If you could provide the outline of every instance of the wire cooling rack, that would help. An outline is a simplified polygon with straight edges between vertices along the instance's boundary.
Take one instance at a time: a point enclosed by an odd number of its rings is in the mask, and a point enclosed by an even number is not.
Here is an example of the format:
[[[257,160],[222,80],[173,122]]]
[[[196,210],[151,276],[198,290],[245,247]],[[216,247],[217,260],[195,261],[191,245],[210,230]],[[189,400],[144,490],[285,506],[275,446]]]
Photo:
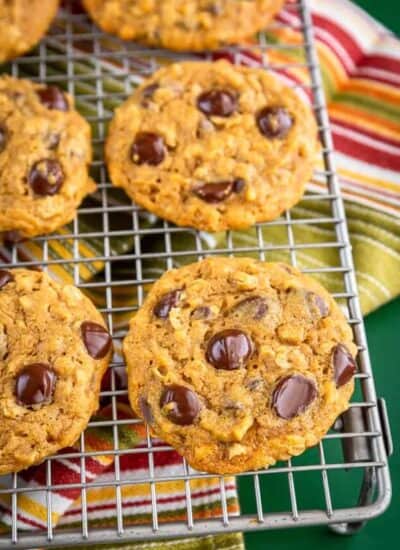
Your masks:
[[[253,254],[266,261],[278,252],[295,266],[304,250],[334,249],[336,259],[330,266],[304,269],[317,276],[335,273],[341,280],[341,290],[333,294],[342,304],[351,325],[359,349],[355,396],[348,412],[340,419],[317,447],[298,457],[264,471],[251,472],[238,476],[240,491],[246,493],[253,503],[251,513],[229,514],[224,479],[220,484],[221,516],[210,520],[196,519],[192,510],[190,481],[207,475],[191,471],[183,461],[181,474],[160,479],[154,466],[155,447],[149,433],[147,439],[148,467],[139,481],[121,479],[119,461],[122,454],[119,443],[119,428],[125,421],[117,417],[116,399],[127,392],[117,388],[115,370],[124,364],[117,358],[111,365],[111,390],[104,393],[112,402],[112,419],[108,422],[91,421],[90,426],[111,426],[115,448],[108,452],[115,457],[113,480],[86,482],[86,460],[91,453],[85,452],[85,433],[80,438],[80,452],[70,453],[68,457],[79,459],[81,483],[53,486],[52,481],[52,457],[47,461],[46,478],[47,530],[22,530],[17,526],[18,500],[27,489],[21,487],[19,474],[12,477],[12,488],[0,491],[12,497],[12,525],[7,533],[0,534],[0,548],[24,548],[132,541],[321,524],[329,524],[338,533],[353,533],[367,520],[383,512],[390,501],[391,489],[386,458],[392,449],[384,402],[376,396],[359,302],[345,214],[332,156],[332,141],[307,0],[287,3],[286,9],[294,26],[304,37],[300,44],[272,44],[262,34],[256,51],[262,52],[264,65],[271,69],[287,69],[289,65],[278,67],[270,52],[297,49],[302,60],[297,66],[308,70],[308,83],[296,86],[311,93],[321,138],[323,169],[316,172],[320,193],[307,193],[303,204],[324,204],[324,212],[311,218],[295,216],[290,211],[274,222],[259,225],[255,228],[256,246],[238,244],[235,232],[227,232],[223,245],[211,250],[205,246],[208,238],[194,231],[176,227],[145,215],[119,191],[112,189],[103,162],[102,149],[107,123],[112,117],[112,111],[144,76],[154,71],[159,63],[190,57],[126,44],[103,34],[83,14],[76,11],[74,1],[60,12],[48,35],[34,52],[9,64],[11,74],[66,87],[75,96],[78,107],[93,124],[95,159],[93,163],[93,174],[99,184],[97,195],[82,205],[74,222],[59,234],[35,239],[36,258],[22,253],[20,244],[11,246],[7,252],[12,265],[43,268],[52,271],[62,267],[71,273],[75,284],[84,290],[102,295],[103,311],[117,343],[123,335],[113,324],[117,316],[132,313],[137,306],[122,305],[114,298],[117,290],[130,289],[141,305],[147,284],[155,280],[146,269],[146,262],[157,261],[164,271],[186,257],[200,258],[205,254]],[[184,480],[186,499],[186,520],[165,524],[158,519],[156,482]],[[149,524],[125,525],[121,489],[124,484],[139,483],[148,485],[152,506],[152,519]],[[115,492],[115,526],[95,529],[88,521],[87,490],[95,485],[112,487]],[[82,514],[79,526],[65,530],[52,524],[52,503],[55,490],[75,488],[81,492]],[[335,240],[327,242],[298,242],[297,229],[306,226],[334,228]],[[55,241],[70,245],[70,258],[54,256],[50,243]],[[286,234],[285,242],[272,245],[268,238],[268,229],[280,227]],[[82,275],[82,266],[94,273],[99,262],[104,263],[104,269],[91,279]],[[83,254],[80,244],[89,239],[98,247]],[[175,247],[176,236],[185,238],[188,246],[183,250]],[[276,495],[287,494],[287,505],[278,507]],[[308,498],[308,487],[319,488],[319,497]],[[228,53],[237,61],[240,55],[239,50],[229,49]],[[287,25],[279,20],[270,27],[284,29]],[[344,487],[354,487],[353,494],[342,492]],[[150,245],[156,238],[158,243],[156,250]]]

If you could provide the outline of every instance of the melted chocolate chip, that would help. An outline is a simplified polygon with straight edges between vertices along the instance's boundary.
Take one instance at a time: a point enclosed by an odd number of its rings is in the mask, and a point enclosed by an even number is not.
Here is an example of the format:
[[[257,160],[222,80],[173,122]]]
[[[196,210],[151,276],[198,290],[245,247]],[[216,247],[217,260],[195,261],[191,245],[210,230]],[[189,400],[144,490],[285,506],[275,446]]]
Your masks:
[[[154,418],[151,407],[147,400],[143,397],[139,397],[139,405],[143,418],[146,423],[150,425],[154,423]]]
[[[236,94],[232,91],[220,89],[214,89],[203,93],[197,98],[197,105],[198,109],[208,116],[230,117],[237,109],[238,103]]]
[[[263,319],[266,315],[268,311],[268,304],[266,299],[260,296],[251,296],[242,300],[233,306],[232,313],[241,316],[247,317],[255,320],[259,320]]]
[[[206,353],[206,358],[208,362],[218,369],[229,370],[234,370],[244,366],[247,360],[252,355],[253,347],[250,338],[243,331],[235,329],[227,329],[215,334],[208,342]]]
[[[167,319],[172,308],[177,306],[181,295],[182,289],[178,289],[164,294],[156,304],[153,309],[153,314],[160,319]]]
[[[217,203],[221,202],[229,197],[233,193],[239,193],[243,188],[245,184],[244,180],[240,179],[236,179],[232,181],[225,181],[214,183],[206,183],[195,187],[193,191],[198,197],[208,203]]]
[[[150,132],[139,132],[136,136],[133,144],[131,148],[131,155],[133,162],[139,165],[146,164],[154,166],[158,165],[163,162],[166,154],[166,149],[164,139],[158,134]]]
[[[166,387],[163,392],[160,399],[160,407],[165,408],[168,419],[175,424],[184,426],[193,424],[200,411],[200,402],[195,392],[184,386],[174,384]]]
[[[50,403],[53,395],[56,381],[56,375],[49,365],[42,363],[35,363],[24,367],[18,374],[16,379],[15,394],[19,404],[28,407],[38,405],[46,404]]]
[[[64,175],[62,167],[58,161],[50,159],[42,159],[34,164],[29,173],[28,178],[28,182],[34,193],[40,196],[55,195],[64,183]]]
[[[303,287],[291,287],[286,290],[286,296],[287,304],[293,312],[299,311],[300,309],[304,310],[304,320],[311,323],[316,323],[321,319],[329,315],[330,308],[328,303],[318,294]]]
[[[8,283],[14,279],[12,273],[6,270],[0,270],[0,289],[1,289],[7,285]]]
[[[334,370],[334,377],[336,384],[338,388],[344,385],[350,381],[353,377],[356,371],[356,364],[354,359],[347,348],[341,344],[337,344],[333,350],[332,357],[333,366]]]
[[[36,91],[37,94],[42,104],[50,110],[69,111],[69,105],[67,99],[65,95],[58,87],[54,86],[49,86]]]
[[[2,125],[0,125],[0,153],[3,152],[6,146],[7,140],[7,129]]]
[[[191,314],[191,318],[195,320],[205,320],[210,318],[212,314],[211,309],[207,306],[201,306],[194,309]]]
[[[83,322],[81,325],[81,332],[84,344],[90,356],[96,359],[104,358],[110,350],[112,345],[112,338],[106,329],[101,325],[91,322]]]
[[[317,294],[313,292],[307,292],[306,296],[306,300],[308,304],[311,314],[313,309],[316,313],[316,317],[323,318],[329,315],[329,306],[322,297]]]
[[[275,388],[272,397],[272,404],[277,415],[284,419],[290,419],[304,412],[308,407],[317,397],[317,390],[315,384],[312,380],[300,375],[294,375],[282,378]]]
[[[273,139],[276,138],[284,138],[289,132],[293,124],[293,119],[286,109],[282,107],[266,107],[258,113],[256,120],[259,130],[265,137]]]

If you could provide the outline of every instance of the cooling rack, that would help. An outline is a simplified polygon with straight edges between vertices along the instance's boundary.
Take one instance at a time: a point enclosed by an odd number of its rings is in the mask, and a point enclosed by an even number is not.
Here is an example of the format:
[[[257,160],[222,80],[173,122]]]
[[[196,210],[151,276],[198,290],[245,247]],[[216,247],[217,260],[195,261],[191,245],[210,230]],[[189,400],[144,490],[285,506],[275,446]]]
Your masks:
[[[112,189],[103,163],[102,150],[106,127],[114,109],[145,76],[155,70],[159,64],[189,57],[127,44],[103,34],[76,7],[76,2],[65,3],[48,35],[34,52],[13,62],[7,69],[14,75],[63,86],[75,96],[78,107],[93,125],[95,157],[92,173],[98,183],[97,195],[82,205],[74,222],[58,234],[34,239],[34,254],[27,254],[18,243],[2,251],[13,266],[41,267],[53,272],[62,267],[80,288],[101,298],[103,312],[117,345],[124,335],[123,324],[117,320],[131,314],[142,301],[148,284],[158,275],[147,268],[153,261],[161,272],[187,259],[193,261],[207,254],[252,255],[264,260],[281,258],[301,267],[303,251],[322,250],[332,252],[329,265],[308,266],[302,270],[322,278],[335,274],[337,283],[333,295],[341,303],[351,325],[359,351],[355,393],[349,411],[341,417],[319,445],[301,456],[262,471],[245,473],[237,477],[241,492],[252,496],[252,512],[235,514],[229,513],[225,481],[220,477],[220,516],[212,519],[197,519],[193,513],[190,481],[209,476],[191,470],[183,461],[181,474],[159,478],[153,462],[157,449],[149,433],[144,451],[149,462],[140,480],[121,479],[119,461],[124,452],[119,445],[119,428],[128,421],[118,418],[116,400],[127,392],[118,388],[116,373],[123,363],[117,355],[111,366],[111,390],[102,393],[112,403],[112,419],[107,422],[93,419],[90,426],[110,426],[115,447],[106,453],[114,457],[114,473],[105,480],[87,481],[86,462],[91,453],[85,452],[85,433],[80,438],[80,451],[69,453],[68,457],[77,459],[81,482],[55,486],[52,482],[53,457],[46,462],[46,484],[47,528],[43,530],[23,530],[18,527],[18,500],[27,489],[21,486],[19,475],[12,475],[11,489],[0,489],[0,493],[10,495],[12,506],[12,525],[8,531],[0,534],[0,549],[61,546],[194,536],[209,534],[322,524],[329,524],[336,533],[354,533],[367,520],[383,512],[390,502],[391,490],[387,459],[392,447],[384,400],[377,399],[357,292],[354,267],[343,205],[333,159],[332,140],[313,33],[312,21],[307,0],[300,0],[286,5],[287,17],[272,24],[270,29],[297,30],[303,38],[297,44],[269,41],[268,32],[260,34],[259,43],[246,48],[249,63],[259,53],[265,67],[275,70],[297,68],[307,72],[308,82],[295,84],[299,91],[310,94],[319,127],[321,143],[321,167],[315,174],[316,185],[307,192],[302,205],[322,205],[313,217],[289,211],[277,221],[256,225],[251,242],[239,240],[235,232],[227,232],[214,247],[210,246],[211,237],[157,220],[130,203],[120,191]],[[182,480],[185,485],[186,519],[172,523],[159,521],[157,502],[157,482]],[[124,519],[121,487],[131,483],[147,484],[151,496],[152,518],[149,524],[128,525]],[[88,520],[87,491],[94,486],[111,486],[115,495],[115,525],[104,528],[92,527]],[[52,505],[55,492],[61,489],[79,489],[82,505],[80,524],[66,530],[53,524]],[[298,241],[302,226],[333,229],[334,239]],[[298,52],[296,63],[278,63],[272,52]],[[116,296],[123,289],[130,289],[136,303],[122,305]],[[224,52],[235,62],[243,62],[243,50],[230,48]],[[51,245],[55,242],[65,246],[70,256],[55,255]],[[274,496],[279,493],[287,494],[287,506],[277,508]],[[309,502],[307,486],[319,487],[320,497]],[[279,230],[280,241],[269,239],[269,231]],[[354,494],[345,496],[341,488],[354,485]],[[84,248],[80,245],[89,241],[94,245]],[[177,238],[186,245],[176,247]]]

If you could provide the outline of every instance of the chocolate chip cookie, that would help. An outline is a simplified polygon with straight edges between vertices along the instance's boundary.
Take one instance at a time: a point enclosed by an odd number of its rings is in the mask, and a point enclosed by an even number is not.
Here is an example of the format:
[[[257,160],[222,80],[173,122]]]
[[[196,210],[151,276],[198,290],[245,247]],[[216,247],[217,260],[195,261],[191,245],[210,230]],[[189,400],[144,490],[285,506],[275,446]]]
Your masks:
[[[282,7],[284,0],[157,0],[83,0],[83,4],[95,22],[105,31],[117,35],[124,40],[134,40],[148,45],[165,47],[174,50],[195,50],[214,49],[227,44],[239,44],[252,35],[264,28]]]
[[[194,468],[213,473],[226,474],[262,468],[295,455],[316,444],[342,412],[347,409],[354,387],[356,345],[352,343],[352,332],[337,304],[319,283],[288,265],[276,263],[264,263],[248,258],[219,258],[207,259],[164,274],[151,290],[143,306],[132,320],[123,347],[128,367],[129,397],[134,411],[147,422],[153,432],[176,448]]]
[[[212,62],[189,62],[174,64],[160,70],[138,88],[134,93],[116,112],[110,127],[106,147],[106,158],[112,183],[124,189],[135,202],[152,212],[179,225],[212,231],[250,227],[256,222],[272,220],[300,200],[313,170],[317,148],[316,123],[310,110],[299,98],[295,92],[272,75],[261,69],[231,66],[227,61]]]
[[[0,63],[26,53],[38,43],[45,34],[57,11],[60,0],[0,0]]]
[[[55,86],[47,86],[13,78],[3,75],[0,79],[0,232],[18,231],[22,237],[30,237],[51,232],[73,219],[79,205],[85,196],[96,188],[88,173],[88,168],[91,161],[91,131],[89,125],[74,108],[72,98]]]
[[[75,286],[58,284],[43,272],[20,269],[12,270],[1,269],[0,275],[0,475],[20,470],[41,462],[46,457],[75,442],[98,407],[101,380],[110,359],[112,343],[101,316],[92,303]]]

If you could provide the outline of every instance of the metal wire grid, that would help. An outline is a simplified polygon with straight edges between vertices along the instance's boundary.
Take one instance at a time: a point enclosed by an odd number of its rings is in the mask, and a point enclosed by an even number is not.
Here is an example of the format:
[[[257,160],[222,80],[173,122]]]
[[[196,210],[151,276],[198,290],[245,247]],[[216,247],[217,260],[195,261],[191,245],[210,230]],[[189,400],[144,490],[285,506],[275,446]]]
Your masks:
[[[385,415],[380,414],[369,359],[344,211],[332,157],[332,141],[307,0],[288,3],[289,13],[301,19],[295,27],[303,33],[303,44],[268,44],[263,36],[256,48],[262,51],[265,68],[279,68],[268,59],[270,50],[298,48],[304,55],[305,62],[297,65],[309,68],[309,84],[299,86],[312,91],[313,105],[320,129],[324,169],[315,175],[325,184],[322,194],[306,194],[305,201],[311,205],[316,201],[329,205],[329,214],[294,219],[290,211],[274,222],[259,224],[255,229],[257,246],[237,246],[235,232],[227,232],[225,246],[210,250],[204,246],[204,237],[197,232],[172,226],[165,222],[151,223],[136,206],[121,198],[111,187],[102,158],[102,149],[107,123],[112,116],[112,106],[119,103],[143,77],[157,68],[157,58],[173,59],[185,56],[128,45],[104,35],[83,15],[73,15],[67,10],[61,12],[51,31],[35,53],[12,63],[11,71],[14,76],[25,76],[29,67],[31,79],[49,83],[68,83],[68,91],[76,96],[78,104],[93,110],[87,117],[95,128],[94,146],[97,153],[92,167],[98,183],[97,201],[85,202],[73,223],[70,232],[34,239],[43,252],[41,260],[22,257],[18,245],[11,247],[10,258],[12,265],[51,268],[59,265],[72,270],[75,284],[84,290],[102,292],[105,305],[102,309],[117,342],[124,336],[113,331],[113,315],[132,312],[136,307],[116,305],[112,293],[119,287],[135,289],[139,306],[143,301],[145,285],[153,281],[145,266],[148,261],[161,262],[166,270],[185,257],[201,258],[206,254],[257,254],[266,261],[272,253],[281,252],[295,266],[302,250],[324,248],[337,250],[337,263],[328,267],[303,270],[316,274],[336,272],[342,278],[343,290],[333,295],[343,303],[359,349],[356,399],[347,413],[317,447],[315,464],[293,459],[264,471],[247,473],[237,477],[252,487],[254,498],[254,513],[233,516],[228,513],[225,480],[220,478],[221,517],[207,520],[195,519],[192,507],[190,480],[214,476],[193,472],[183,460],[181,475],[160,477],[155,468],[154,457],[157,452],[170,450],[169,446],[154,443],[147,432],[147,449],[120,449],[119,426],[137,421],[118,418],[116,399],[127,392],[117,389],[116,369],[123,365],[119,360],[111,364],[111,390],[102,394],[112,402],[112,419],[108,421],[93,420],[89,427],[111,427],[115,446],[111,451],[85,452],[85,433],[80,438],[80,452],[72,452],[63,456],[80,460],[81,483],[52,485],[52,457],[46,462],[47,531],[23,531],[17,527],[18,497],[28,489],[20,486],[18,474],[13,475],[11,488],[0,492],[12,496],[12,526],[9,533],[0,535],[0,548],[24,548],[163,538],[328,523],[334,524],[337,532],[350,532],[350,526],[381,513],[390,502],[390,486],[385,439],[390,441]],[[159,523],[157,500],[157,483],[182,479],[185,485],[186,505],[186,522]],[[148,525],[127,525],[124,520],[121,489],[123,485],[148,484],[152,503],[152,522]],[[54,490],[80,489],[82,505],[81,528],[63,530],[52,524],[52,497]],[[97,528],[88,526],[87,489],[111,485],[115,491],[115,527]],[[114,479],[110,481],[96,480],[88,484],[86,474],[86,458],[96,455],[112,454],[114,458]],[[140,452],[148,455],[148,471],[139,481],[121,479],[120,456]],[[296,242],[296,228],[306,225],[335,228],[335,242]],[[336,505],[336,492],[355,470],[360,474],[361,493],[359,501]],[[302,495],[296,487],[302,486],[301,478],[306,475],[319,476],[322,486],[322,501],[302,506]],[[288,509],[275,511],[265,484],[273,478],[279,491],[288,491]],[[53,240],[72,243],[72,258],[64,259],[54,257],[49,246]],[[273,245],[267,241],[265,231],[274,227],[286,228],[287,243]],[[84,239],[98,239],[102,252],[82,257],[79,243]],[[95,265],[99,261],[104,262],[104,272],[91,280],[82,277],[80,265]],[[132,238],[131,250],[115,253],[114,245],[120,238]],[[186,250],[175,249],[176,236],[186,236],[194,244]],[[128,275],[114,278],[116,264],[129,266]],[[86,220],[96,220],[99,229],[84,230]],[[147,246],[154,238],[162,243],[162,250]],[[335,445],[334,460],[330,460],[327,445]],[[239,50],[231,49],[236,61],[241,61]],[[86,63],[89,58],[91,68],[83,70],[79,63]],[[345,475],[337,482],[335,474]],[[281,23],[273,23],[275,27],[286,27]]]

